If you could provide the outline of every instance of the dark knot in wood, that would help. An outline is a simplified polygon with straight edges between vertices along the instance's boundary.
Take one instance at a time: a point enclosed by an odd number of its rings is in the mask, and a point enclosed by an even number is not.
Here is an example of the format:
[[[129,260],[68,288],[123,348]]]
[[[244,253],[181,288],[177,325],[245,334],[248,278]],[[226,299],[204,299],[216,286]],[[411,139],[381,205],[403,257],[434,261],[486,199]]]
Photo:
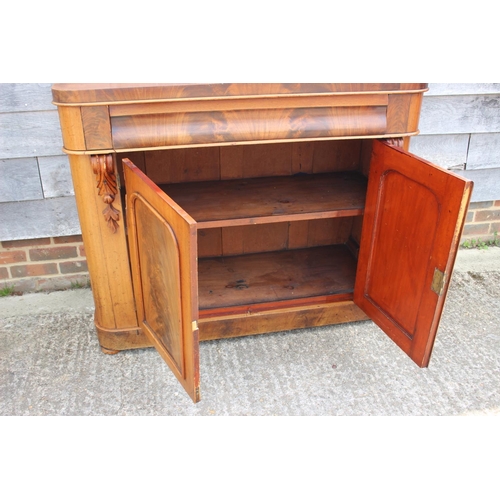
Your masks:
[[[104,203],[108,206],[102,211],[108,226],[113,233],[116,233],[118,226],[118,221],[120,218],[120,212],[112,206],[118,191],[117,186],[116,175],[113,163],[112,154],[106,155],[95,155],[91,156],[91,163],[93,171],[96,176],[98,193],[102,198]]]

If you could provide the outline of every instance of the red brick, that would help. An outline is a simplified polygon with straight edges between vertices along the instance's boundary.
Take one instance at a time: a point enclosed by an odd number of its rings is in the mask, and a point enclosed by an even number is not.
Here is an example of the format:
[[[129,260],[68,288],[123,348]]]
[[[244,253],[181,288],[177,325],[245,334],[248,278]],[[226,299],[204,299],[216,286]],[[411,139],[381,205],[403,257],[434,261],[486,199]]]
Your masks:
[[[80,247],[79,245],[79,250],[81,258],[82,257],[86,257],[85,249],[83,245],[81,245]]]
[[[498,201],[495,201],[494,206],[496,207],[500,206],[500,200],[496,200]]]
[[[54,263],[47,263],[45,264],[22,265],[16,266],[11,266],[11,272],[12,278],[21,278],[31,276],[41,276],[45,275],[58,274],[57,265]]]
[[[10,251],[8,252],[0,252],[0,264],[7,264],[26,261],[26,253],[23,251]]]
[[[490,229],[490,224],[486,223],[487,224],[467,224],[464,228],[463,234],[464,236],[475,235],[481,235],[488,234]]]
[[[475,217],[475,221],[495,221],[500,220],[500,210],[480,210],[482,211],[477,211]]]
[[[44,245],[50,245],[50,238],[40,238],[38,239],[10,241],[1,242],[4,248],[13,248],[24,247]]]
[[[469,208],[472,210],[480,209],[484,209],[489,208],[493,206],[493,201],[481,201],[483,202],[478,202],[470,203]]]
[[[8,279],[9,277],[7,268],[2,267],[1,269],[0,267],[0,279]]]
[[[55,244],[60,244],[73,243],[82,242],[82,236],[80,235],[73,235],[71,236],[54,237],[53,240]]]
[[[60,259],[67,259],[73,257],[77,257],[77,252],[76,247],[54,247],[39,249],[30,249],[29,253],[32,261],[38,261]]]
[[[88,272],[87,262],[84,260],[82,261],[71,261],[59,263],[60,271],[63,275],[64,274],[83,272]]]

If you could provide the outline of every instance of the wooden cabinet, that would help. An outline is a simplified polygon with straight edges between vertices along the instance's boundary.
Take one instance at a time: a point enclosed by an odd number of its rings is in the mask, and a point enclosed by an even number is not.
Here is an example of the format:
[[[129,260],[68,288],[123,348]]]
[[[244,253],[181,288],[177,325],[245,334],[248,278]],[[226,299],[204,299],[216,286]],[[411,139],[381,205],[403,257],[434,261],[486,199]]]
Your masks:
[[[471,182],[405,152],[410,136],[416,134],[423,84],[97,85],[54,85],[53,94],[60,111],[65,148],[69,155],[96,305],[96,328],[104,352],[154,345],[194,401],[200,400],[199,341],[280,331],[370,318],[421,367],[428,365],[472,189]]]

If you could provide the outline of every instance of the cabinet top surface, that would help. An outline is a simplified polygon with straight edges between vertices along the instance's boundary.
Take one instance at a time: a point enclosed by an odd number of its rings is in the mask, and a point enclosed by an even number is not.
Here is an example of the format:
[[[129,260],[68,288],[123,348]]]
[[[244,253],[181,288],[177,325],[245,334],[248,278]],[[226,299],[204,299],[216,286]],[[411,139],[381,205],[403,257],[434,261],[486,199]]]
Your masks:
[[[52,85],[52,92],[55,104],[65,105],[91,103],[110,103],[128,101],[174,100],[228,98],[273,95],[322,94],[389,93],[407,93],[422,92],[427,89],[427,84],[423,83],[240,83],[190,84],[173,83],[169,84],[151,83],[87,83],[83,84],[73,83],[60,83]]]

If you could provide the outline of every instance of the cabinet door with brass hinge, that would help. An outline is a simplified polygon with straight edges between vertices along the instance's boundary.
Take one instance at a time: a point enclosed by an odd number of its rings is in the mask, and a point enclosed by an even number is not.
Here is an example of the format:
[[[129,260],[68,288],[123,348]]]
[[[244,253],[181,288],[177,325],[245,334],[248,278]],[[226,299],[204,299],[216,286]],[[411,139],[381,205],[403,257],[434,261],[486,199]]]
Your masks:
[[[127,194],[127,223],[134,291],[139,324],[194,402],[199,401],[199,355],[197,279],[196,254],[197,243],[196,222],[131,162],[123,159],[124,175]]]
[[[424,367],[428,365],[444,303],[472,190],[472,182],[423,160],[399,148],[387,145],[380,141],[374,141],[354,296],[355,303],[419,366]]]

